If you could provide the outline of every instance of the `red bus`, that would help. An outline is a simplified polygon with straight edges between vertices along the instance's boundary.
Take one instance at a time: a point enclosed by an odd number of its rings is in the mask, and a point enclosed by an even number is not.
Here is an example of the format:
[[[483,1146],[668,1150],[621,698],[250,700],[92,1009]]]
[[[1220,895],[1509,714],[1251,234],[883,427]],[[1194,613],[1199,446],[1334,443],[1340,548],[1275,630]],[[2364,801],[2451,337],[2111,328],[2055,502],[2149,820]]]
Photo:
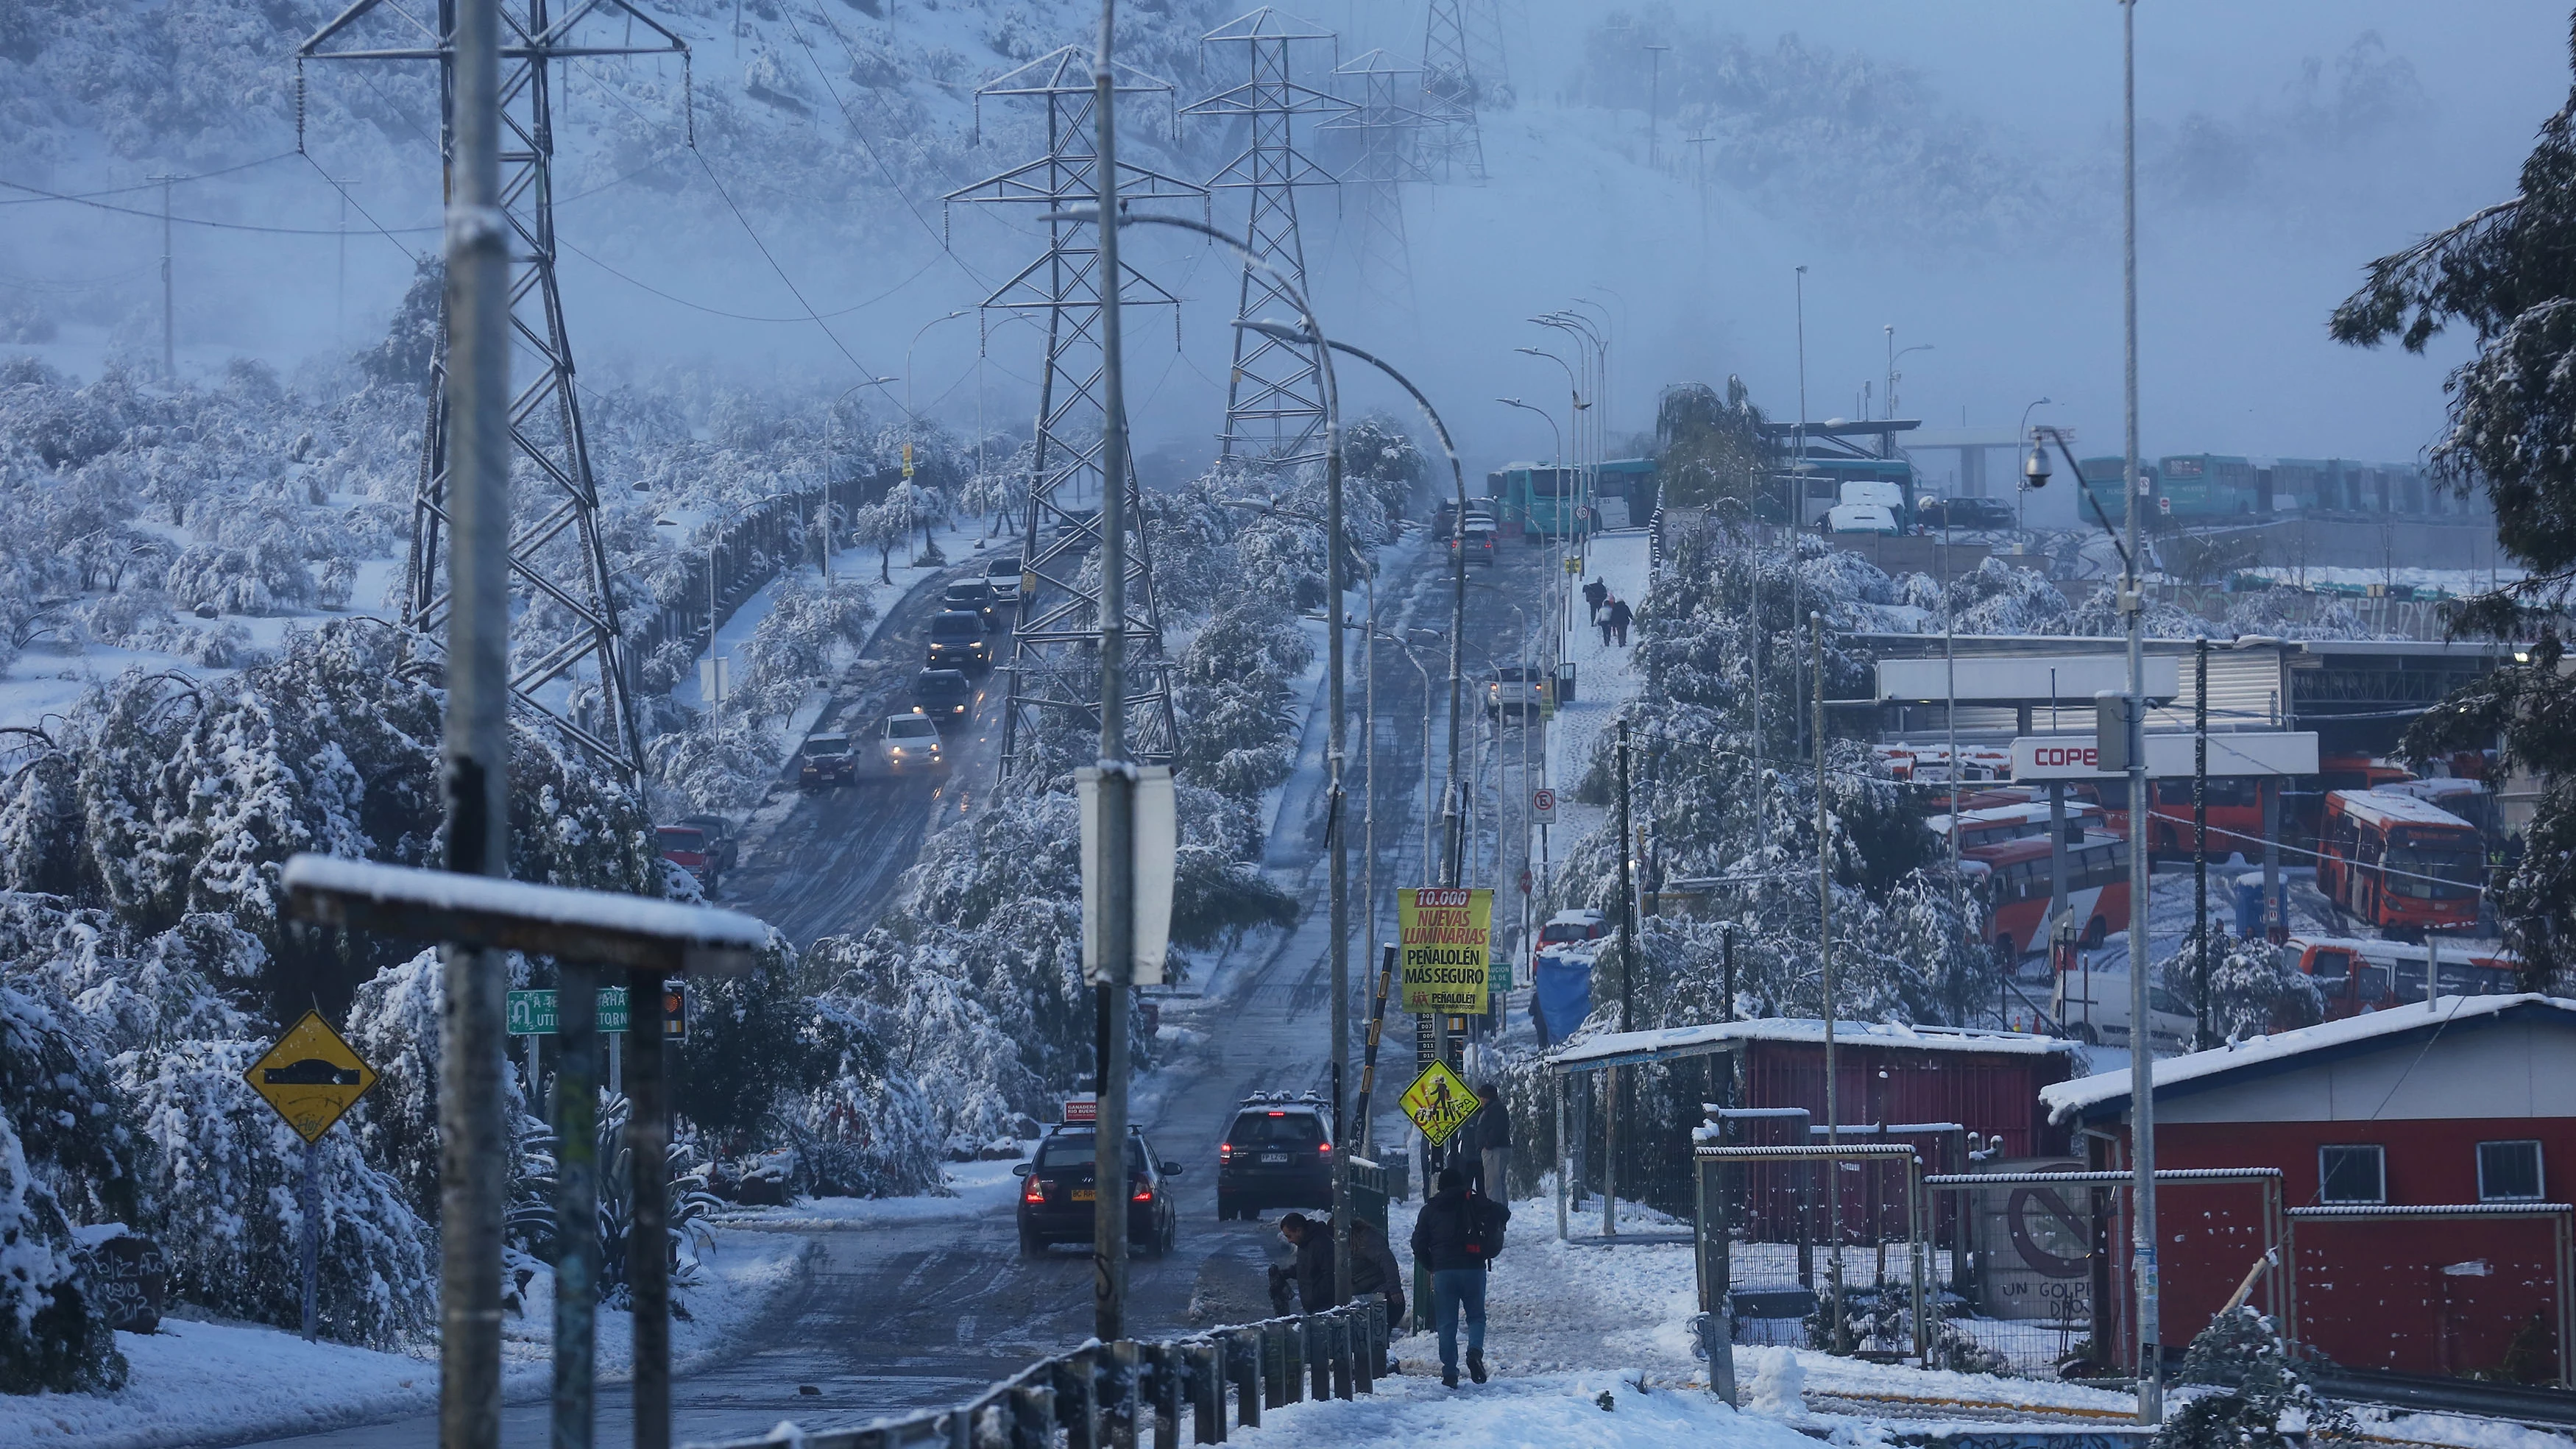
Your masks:
[[[2052,843],[2044,833],[1963,851],[1962,867],[1984,880],[1987,905],[1981,936],[2006,961],[2046,948],[2052,888]],[[2090,832],[2066,846],[2068,914],[2079,922],[2082,944],[2098,947],[2110,930],[2126,928],[2130,896],[2126,841],[2108,834]]]
[[[2231,853],[2242,852],[2249,859],[2259,858],[2263,834],[2259,778],[2222,776],[2208,776],[2204,796],[2207,825],[2207,849],[2212,857],[2222,861]],[[2152,858],[2190,858],[2195,838],[2192,805],[2194,782],[2190,777],[2161,778],[2152,782],[2153,801],[2148,838]]]
[[[2475,826],[2424,800],[2391,790],[2336,790],[2327,795],[2319,838],[2318,889],[2334,904],[2374,929],[2409,931],[2476,924],[2485,873],[2483,842]]]
[[[2342,937],[2291,937],[2281,946],[2281,964],[2310,977],[2323,999],[2325,1019],[2333,1020],[2424,1001],[2429,948],[2395,941]],[[2501,950],[2445,946],[2438,969],[2438,992],[2444,995],[2506,995],[2519,990],[2519,959]],[[2275,1025],[2284,1030],[2299,1023],[2283,1021]]]

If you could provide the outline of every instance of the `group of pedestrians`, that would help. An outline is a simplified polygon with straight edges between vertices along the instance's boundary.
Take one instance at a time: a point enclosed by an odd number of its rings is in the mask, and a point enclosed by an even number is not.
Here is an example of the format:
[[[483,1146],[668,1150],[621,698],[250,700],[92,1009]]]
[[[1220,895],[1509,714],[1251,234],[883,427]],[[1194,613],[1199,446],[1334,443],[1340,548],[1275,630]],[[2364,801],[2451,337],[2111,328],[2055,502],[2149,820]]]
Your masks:
[[[1480,1385],[1490,1378],[1483,1354],[1487,1274],[1502,1249],[1510,1214],[1507,1204],[1511,1130],[1509,1112],[1495,1084],[1478,1085],[1479,1109],[1452,1141],[1449,1161],[1438,1170],[1435,1190],[1423,1204],[1409,1243],[1417,1265],[1428,1274],[1444,1387],[1457,1388],[1460,1374],[1459,1333],[1465,1326],[1465,1372]],[[1273,1309],[1286,1314],[1290,1287],[1308,1311],[1346,1301],[1336,1293],[1334,1223],[1291,1211],[1280,1218],[1279,1235],[1295,1251],[1293,1260],[1270,1270]],[[1390,1326],[1401,1334],[1406,1306],[1403,1271],[1381,1229],[1364,1219],[1354,1219],[1348,1229],[1353,1298],[1383,1297]],[[1396,1372],[1392,1362],[1378,1369],[1384,1375]]]
[[[1613,594],[1597,575],[1583,587],[1582,593],[1589,607],[1591,623],[1599,629],[1603,646],[1627,647],[1629,629],[1634,620],[1634,611],[1627,601]]]

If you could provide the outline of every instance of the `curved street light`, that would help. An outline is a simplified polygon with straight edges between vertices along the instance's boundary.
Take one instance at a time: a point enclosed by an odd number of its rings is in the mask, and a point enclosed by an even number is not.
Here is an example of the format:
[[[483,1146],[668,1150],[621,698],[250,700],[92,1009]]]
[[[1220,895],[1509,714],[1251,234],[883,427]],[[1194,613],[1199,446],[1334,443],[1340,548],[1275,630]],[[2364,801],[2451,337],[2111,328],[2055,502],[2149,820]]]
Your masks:
[[[1497,403],[1538,414],[1547,422],[1556,438],[1556,456],[1561,464],[1564,457],[1562,434],[1552,416],[1544,409],[1516,398],[1496,398]]]

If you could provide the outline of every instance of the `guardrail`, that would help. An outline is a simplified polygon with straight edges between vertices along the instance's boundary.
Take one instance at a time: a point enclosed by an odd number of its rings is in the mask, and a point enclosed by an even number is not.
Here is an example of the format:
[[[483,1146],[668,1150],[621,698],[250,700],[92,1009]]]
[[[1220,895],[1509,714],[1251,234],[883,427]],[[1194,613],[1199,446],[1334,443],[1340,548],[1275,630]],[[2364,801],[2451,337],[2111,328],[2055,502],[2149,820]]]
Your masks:
[[[961,1404],[855,1428],[806,1432],[782,1431],[721,1446],[717,1449],[762,1449],[792,1442],[804,1449],[1057,1449],[1132,1449],[1149,1441],[1154,1449],[1177,1449],[1185,1432],[1194,1445],[1226,1442],[1230,1407],[1233,1425],[1256,1428],[1264,1411],[1303,1401],[1373,1393],[1376,1368],[1385,1361],[1388,1333],[1383,1304],[1374,1300],[1316,1313],[1276,1318],[1172,1340],[1097,1342],[1039,1362]]]

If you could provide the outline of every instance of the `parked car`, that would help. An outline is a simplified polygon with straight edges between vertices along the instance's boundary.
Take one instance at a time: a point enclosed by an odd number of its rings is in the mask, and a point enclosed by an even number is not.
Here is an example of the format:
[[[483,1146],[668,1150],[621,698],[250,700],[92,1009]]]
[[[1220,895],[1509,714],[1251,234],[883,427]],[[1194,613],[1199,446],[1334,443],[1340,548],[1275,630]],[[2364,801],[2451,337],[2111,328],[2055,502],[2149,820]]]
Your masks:
[[[983,617],[974,611],[947,610],[933,616],[929,625],[926,667],[980,669],[992,664],[993,648]]]
[[[809,736],[800,751],[799,784],[805,788],[854,783],[856,777],[857,761],[847,734],[835,732]]]
[[[961,725],[971,719],[975,698],[975,687],[962,670],[950,668],[923,669],[916,675],[912,689],[913,708],[942,726]]]
[[[1330,1109],[1311,1092],[1295,1097],[1283,1093],[1258,1093],[1245,1098],[1219,1146],[1218,1207],[1220,1221],[1238,1216],[1253,1221],[1267,1207],[1331,1207],[1332,1124]]]
[[[1538,713],[1542,705],[1544,672],[1535,666],[1513,664],[1497,666],[1486,681],[1486,712],[1497,720],[1507,713],[1519,719]]]
[[[989,630],[998,624],[998,609],[991,585],[979,578],[951,583],[944,591],[941,608],[945,611],[976,613]]]
[[[1496,563],[1497,533],[1490,521],[1471,513],[1464,528],[1449,543],[1453,551],[1463,548],[1469,558],[1491,567]]]
[[[1095,1130],[1091,1122],[1058,1125],[1042,1140],[1031,1162],[1014,1166],[1014,1174],[1023,1179],[1016,1214],[1022,1254],[1042,1255],[1050,1244],[1064,1242],[1092,1243],[1096,1210]],[[1182,1165],[1161,1159],[1139,1129],[1131,1126],[1125,1151],[1131,1248],[1149,1257],[1161,1257],[1177,1244],[1177,1215],[1168,1180],[1183,1173]]]
[[[689,872],[708,897],[717,895],[723,867],[718,844],[710,840],[705,830],[684,823],[657,827],[658,849],[663,859]]]
[[[915,710],[887,717],[881,728],[879,742],[880,763],[890,773],[935,771],[946,766],[942,740],[936,723],[926,714]]]

